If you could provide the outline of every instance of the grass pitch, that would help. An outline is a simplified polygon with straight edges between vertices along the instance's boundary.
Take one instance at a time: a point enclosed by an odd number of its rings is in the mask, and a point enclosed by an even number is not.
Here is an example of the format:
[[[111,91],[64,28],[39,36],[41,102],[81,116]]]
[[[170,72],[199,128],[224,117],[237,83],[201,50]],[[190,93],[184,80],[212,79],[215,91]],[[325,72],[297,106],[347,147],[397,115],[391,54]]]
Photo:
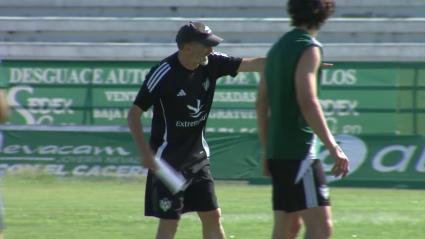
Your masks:
[[[7,228],[5,234],[8,239],[115,239],[119,238],[132,239],[147,239],[154,238],[157,220],[143,216],[144,198],[144,179],[121,180],[115,179],[88,179],[56,178],[41,175],[25,176],[6,176],[3,183],[3,198],[5,203]],[[377,189],[343,188],[331,188],[335,232],[333,238],[338,239],[360,238],[369,239],[423,239],[425,234],[425,190]],[[271,234],[272,220],[270,186],[253,186],[238,182],[219,182],[216,187],[220,205],[223,211],[223,225],[229,239],[269,239]],[[201,226],[196,214],[185,214],[182,218],[176,238],[181,239],[201,238]]]

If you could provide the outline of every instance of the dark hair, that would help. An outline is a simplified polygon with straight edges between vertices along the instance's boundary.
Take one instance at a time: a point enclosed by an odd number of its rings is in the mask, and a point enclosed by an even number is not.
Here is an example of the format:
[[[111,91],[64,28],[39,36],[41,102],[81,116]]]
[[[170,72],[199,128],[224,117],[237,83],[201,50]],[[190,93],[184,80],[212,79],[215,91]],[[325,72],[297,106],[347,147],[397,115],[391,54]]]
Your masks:
[[[296,26],[296,27],[305,25],[309,29],[319,29],[328,17],[333,14],[335,8],[335,4],[334,0],[289,0],[287,6],[287,10],[292,20],[291,25]]]

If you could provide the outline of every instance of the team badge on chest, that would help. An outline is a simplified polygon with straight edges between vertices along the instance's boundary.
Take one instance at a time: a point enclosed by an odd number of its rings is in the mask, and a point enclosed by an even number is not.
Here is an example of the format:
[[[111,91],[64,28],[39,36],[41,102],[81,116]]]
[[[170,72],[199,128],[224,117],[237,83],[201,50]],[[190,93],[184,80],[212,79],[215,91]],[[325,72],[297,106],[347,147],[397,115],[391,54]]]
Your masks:
[[[202,83],[202,85],[205,91],[208,91],[210,84],[209,78],[205,78],[207,79]]]

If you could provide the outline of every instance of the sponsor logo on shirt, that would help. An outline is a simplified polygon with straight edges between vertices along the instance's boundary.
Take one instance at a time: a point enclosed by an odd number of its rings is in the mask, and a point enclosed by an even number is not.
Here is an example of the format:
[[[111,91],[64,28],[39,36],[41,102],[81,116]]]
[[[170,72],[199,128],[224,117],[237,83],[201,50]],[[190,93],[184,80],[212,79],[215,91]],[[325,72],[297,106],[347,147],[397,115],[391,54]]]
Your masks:
[[[189,112],[189,116],[192,118],[197,119],[193,121],[176,121],[176,127],[195,127],[199,125],[204,121],[206,120],[207,116],[207,115],[203,109],[204,105],[201,102],[201,100],[197,99],[195,105],[186,105]]]
[[[201,110],[203,106],[202,104],[201,106],[201,102],[198,98],[197,100],[197,102],[196,106],[187,105],[187,107],[191,112],[188,114],[193,118],[197,118],[202,114],[203,114],[204,111]]]
[[[176,121],[176,127],[195,127],[199,125],[204,121],[206,120],[207,116],[208,115],[203,115],[200,119],[193,121]]]

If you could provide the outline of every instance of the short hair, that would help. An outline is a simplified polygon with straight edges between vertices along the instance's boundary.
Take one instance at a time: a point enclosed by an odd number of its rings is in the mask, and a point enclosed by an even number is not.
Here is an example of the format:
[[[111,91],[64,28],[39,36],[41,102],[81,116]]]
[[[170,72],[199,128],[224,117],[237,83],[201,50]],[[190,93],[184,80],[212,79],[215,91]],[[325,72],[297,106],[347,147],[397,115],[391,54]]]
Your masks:
[[[291,25],[296,27],[305,25],[309,29],[319,29],[329,16],[332,15],[335,9],[335,4],[334,0],[289,0],[287,6],[288,13],[292,19]]]

